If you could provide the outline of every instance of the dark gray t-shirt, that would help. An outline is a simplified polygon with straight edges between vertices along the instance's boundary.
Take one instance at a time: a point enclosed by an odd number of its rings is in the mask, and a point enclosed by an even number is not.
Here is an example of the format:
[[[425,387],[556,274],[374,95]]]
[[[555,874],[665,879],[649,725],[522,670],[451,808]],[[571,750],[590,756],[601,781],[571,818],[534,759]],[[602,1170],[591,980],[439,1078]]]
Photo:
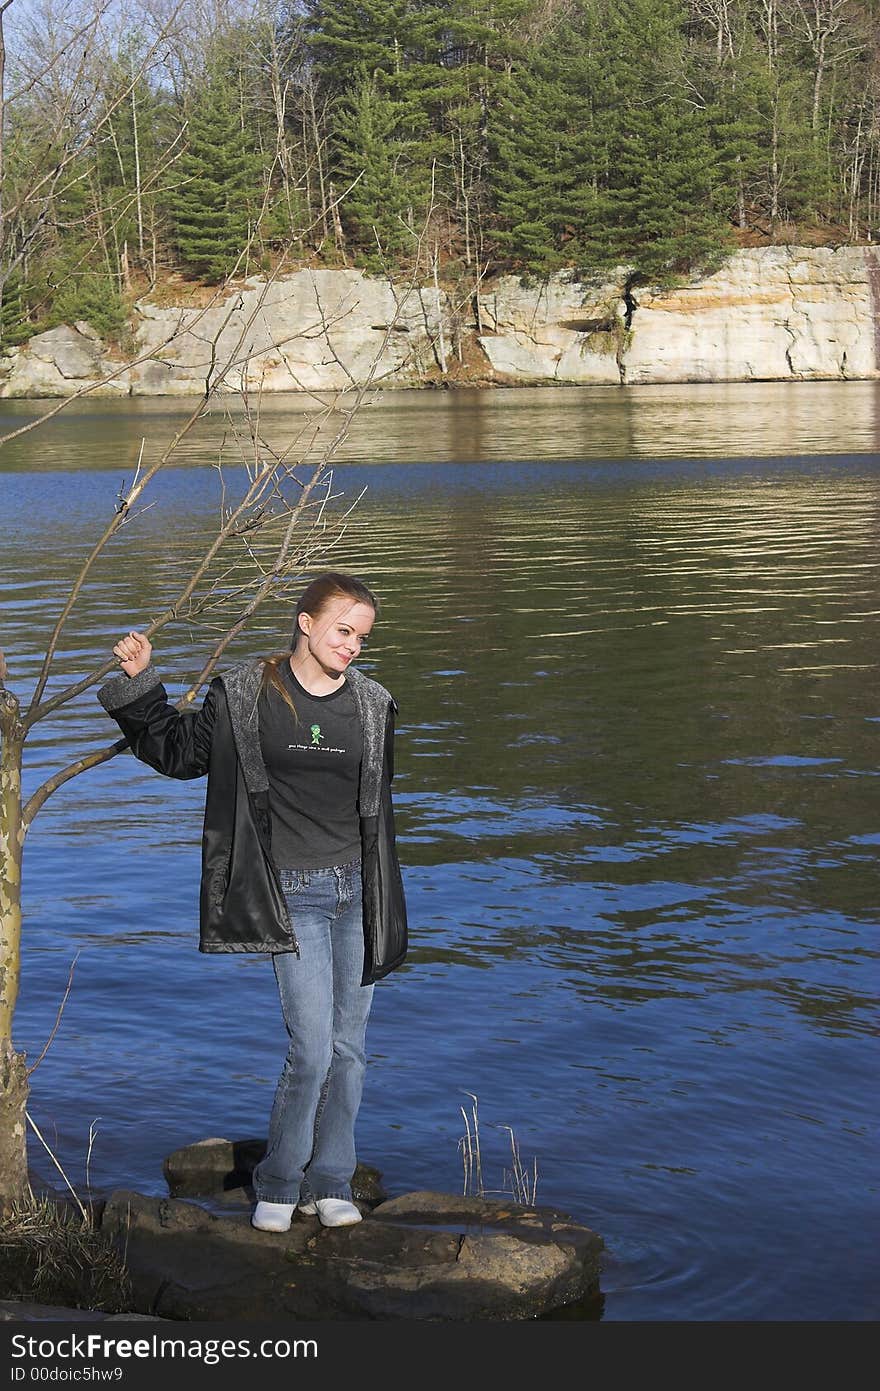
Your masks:
[[[296,719],[278,691],[270,687],[261,694],[258,712],[261,748],[269,779],[269,800],[272,824],[272,856],[278,868],[318,869],[348,863],[361,855],[358,806],[359,769],[363,750],[363,737],[355,699],[347,680],[336,691],[319,697],[311,694],[301,686],[285,661],[279,669],[296,711]]]

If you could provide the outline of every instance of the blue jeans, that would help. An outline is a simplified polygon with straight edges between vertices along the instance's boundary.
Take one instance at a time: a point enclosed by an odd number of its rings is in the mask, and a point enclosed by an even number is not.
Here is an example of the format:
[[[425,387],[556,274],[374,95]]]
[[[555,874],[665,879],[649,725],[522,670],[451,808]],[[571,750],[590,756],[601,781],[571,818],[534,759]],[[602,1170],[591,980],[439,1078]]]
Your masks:
[[[301,953],[274,953],[272,958],[279,989],[283,1016],[290,1042],[271,1113],[266,1154],[253,1171],[253,1184],[257,1199],[277,1203],[298,1203],[326,1197],[351,1199],[350,1182],[356,1166],[354,1126],[361,1099],[365,1067],[365,1033],[374,987],[360,985],[364,959],[360,861],[324,870],[281,870],[281,879]]]

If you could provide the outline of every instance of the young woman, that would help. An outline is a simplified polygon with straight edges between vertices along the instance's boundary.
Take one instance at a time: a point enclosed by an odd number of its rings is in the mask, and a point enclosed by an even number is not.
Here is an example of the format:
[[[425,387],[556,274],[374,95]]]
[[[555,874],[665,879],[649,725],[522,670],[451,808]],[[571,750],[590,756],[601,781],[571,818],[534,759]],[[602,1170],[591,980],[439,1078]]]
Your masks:
[[[378,605],[373,593],[354,576],[329,571],[309,583],[298,603],[290,651],[232,668],[212,681],[199,711],[178,712],[150,664],[151,644],[133,629],[112,648],[123,672],[100,689],[99,700],[118,723],[137,757],[168,776],[187,779],[207,773],[200,908],[201,951],[271,953],[290,1045],[275,1095],[265,1156],[254,1170],[254,1226],[272,1232],[287,1231],[296,1208],[333,1227],[361,1220],[349,1186],[356,1166],[354,1132],[365,1070],[364,1042],[374,983],[403,962],[407,944],[406,910],[396,849],[391,795],[395,702],[386,689],[352,666],[373,627]]]

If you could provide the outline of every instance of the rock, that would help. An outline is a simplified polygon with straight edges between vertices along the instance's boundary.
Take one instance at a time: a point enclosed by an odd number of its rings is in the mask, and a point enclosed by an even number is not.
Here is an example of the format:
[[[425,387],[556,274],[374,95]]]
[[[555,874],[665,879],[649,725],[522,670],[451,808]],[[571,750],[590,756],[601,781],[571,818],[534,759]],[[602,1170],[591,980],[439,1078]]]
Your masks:
[[[163,1164],[163,1171],[171,1197],[205,1197],[229,1193],[233,1200],[250,1201],[242,1192],[250,1183],[253,1169],[266,1151],[266,1139],[260,1138],[231,1141],[223,1138],[208,1138],[177,1150],[167,1157]],[[352,1189],[355,1200],[373,1206],[384,1201],[387,1196],[383,1187],[379,1170],[371,1166],[359,1164],[352,1179]]]
[[[91,340],[98,345],[102,345],[100,336],[92,326],[88,322],[80,320],[81,321],[75,321],[74,326],[75,330],[81,335]]]
[[[288,1234],[256,1232],[246,1214],[213,1214],[190,1202],[118,1191],[107,1200],[102,1229],[126,1253],[135,1310],[183,1320],[264,1320],[287,1316],[302,1321],[404,1319],[437,1321],[534,1318],[597,1289],[601,1238],[557,1209],[420,1192],[383,1202],[354,1227],[322,1229],[317,1219],[295,1214]]]
[[[429,288],[391,287],[386,281],[372,279],[359,270],[300,270],[271,282],[252,276],[244,287],[207,308],[160,308],[142,300],[137,306],[140,322],[135,335],[138,353],[152,353],[150,360],[131,369],[133,394],[198,394],[217,371],[217,365],[231,364],[222,381],[221,390],[260,389],[264,391],[337,390],[365,380],[374,369],[383,386],[413,384],[435,361],[432,343],[439,324],[435,291]],[[448,300],[441,294],[441,311],[448,317]]]
[[[105,396],[128,393],[128,383],[120,379],[106,380],[109,375],[123,365],[106,354],[102,343],[95,331],[83,332],[87,325],[73,327],[62,325],[33,337],[11,359],[0,395],[7,397],[29,398],[66,397],[88,385],[93,388],[92,393]]]
[[[0,1322],[107,1322],[162,1321],[156,1315],[130,1313],[110,1314],[97,1310],[32,1303],[14,1300],[0,1300]]]
[[[372,379],[379,388],[440,384],[438,331],[443,320],[448,355],[457,336],[470,378],[514,384],[598,384],[873,378],[880,376],[880,253],[875,247],[774,247],[739,250],[712,275],[696,276],[674,290],[645,286],[628,291],[629,271],[621,266],[608,276],[579,279],[569,270],[526,286],[517,276],[503,276],[479,295],[480,331],[467,308],[428,287],[392,286],[357,269],[299,270],[271,282],[255,276],[205,308],[161,307],[144,300],[136,304],[135,359],[129,366],[110,356],[88,324],[56,328],[5,354],[0,365],[0,397],[68,396],[86,387],[97,395],[197,396],[214,384],[219,391],[333,391]]]
[[[498,376],[525,382],[620,384],[621,376],[617,355],[625,340],[623,288],[624,271],[616,282],[580,283],[569,271],[550,278],[546,284],[524,287],[519,277],[503,276],[491,291],[480,296],[481,320],[493,330],[477,338]]]
[[[61,325],[36,336],[29,341],[28,350],[30,354],[55,369],[62,376],[69,379],[81,379],[96,376],[101,344],[97,336],[85,336],[76,329],[65,325]]]
[[[658,383],[662,382],[868,378],[880,376],[880,258],[869,247],[801,248],[779,246],[744,250],[729,257],[718,271],[673,289],[635,288],[626,304],[627,268],[619,268],[607,283],[579,282],[570,272],[553,275],[546,285],[525,289],[516,277],[506,276],[480,300],[483,317],[494,326],[494,334],[478,339],[498,373],[517,381]]]
[[[717,273],[670,291],[634,291],[638,305],[633,315],[631,343],[624,356],[626,383],[701,381],[868,378],[880,375],[876,328],[880,307],[880,262],[869,248],[852,247],[807,249],[781,246],[744,250],[731,257]]]

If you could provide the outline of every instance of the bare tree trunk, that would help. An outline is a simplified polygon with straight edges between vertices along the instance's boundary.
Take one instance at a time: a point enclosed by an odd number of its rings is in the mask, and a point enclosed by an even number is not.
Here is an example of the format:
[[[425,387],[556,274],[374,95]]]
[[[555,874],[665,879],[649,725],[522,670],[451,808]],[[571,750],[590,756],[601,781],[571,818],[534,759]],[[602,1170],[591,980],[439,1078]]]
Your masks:
[[[26,1110],[29,1093],[25,1054],[16,1052],[10,1041],[0,1040],[0,1211],[8,1209],[11,1205],[23,1201],[29,1190],[26,1144]]]
[[[467,170],[462,133],[460,127],[458,132],[459,144],[459,171],[463,212],[463,223],[465,243],[465,265],[470,268],[472,260],[469,190],[467,186]]]
[[[309,86],[309,95],[312,129],[318,178],[322,228],[324,239],[328,239],[329,233],[327,221],[327,213],[328,201],[326,193],[322,152],[322,137],[318,125],[314,94],[314,83],[310,79]]]
[[[145,251],[142,188],[136,94],[136,80],[134,70],[134,61],[132,56],[132,68],[131,91],[133,143],[135,167],[135,182],[139,256],[141,265],[143,265]]]
[[[287,109],[290,82],[284,78],[281,56],[278,49],[276,28],[272,27],[270,31],[270,49],[266,58],[275,126],[275,158],[282,175],[283,196],[287,214],[287,227],[292,228],[294,224],[294,210],[292,190],[292,163],[290,145],[287,135]]]
[[[858,125],[854,145],[850,173],[849,208],[849,223],[848,230],[850,242],[857,238],[859,220],[862,171],[864,160],[864,156],[861,151],[861,142],[863,123],[863,110],[860,108]]]
[[[345,260],[345,237],[339,212],[338,202],[332,181],[328,184],[333,223],[335,241],[337,249],[341,251]]]
[[[3,199],[3,183],[5,171],[4,161],[5,145],[5,62],[6,56],[4,27],[4,13],[13,0],[4,0],[0,7],[0,310],[2,310],[3,292],[5,282],[4,255],[6,238],[5,215],[5,205]]]
[[[472,299],[474,318],[478,335],[482,336],[484,332],[484,328],[480,295],[480,282],[482,274],[479,259],[476,266],[476,274]]]
[[[5,664],[0,653],[0,963],[0,1135],[0,1208],[24,1198],[28,1188],[25,1117],[28,1088],[24,1054],[16,1053],[12,1040],[12,1022],[19,987],[21,926],[21,875],[23,835],[21,787],[21,769],[24,732],[17,698],[5,688]]]
[[[306,225],[311,228],[314,222],[311,171],[311,163],[308,153],[308,132],[307,128],[305,102],[301,108],[301,135],[304,165],[306,208]]]
[[[441,372],[446,376],[448,369],[444,330],[442,301],[439,283],[438,261],[439,257],[439,245],[435,243],[432,266],[435,295],[435,303],[437,318],[437,348]]]
[[[779,125],[778,92],[774,96],[771,135],[771,198],[770,211],[771,229],[775,230],[779,215]]]
[[[816,68],[814,77],[811,122],[811,127],[814,132],[818,130],[819,111],[821,87],[823,81],[825,65],[825,35],[821,35],[816,56]]]

